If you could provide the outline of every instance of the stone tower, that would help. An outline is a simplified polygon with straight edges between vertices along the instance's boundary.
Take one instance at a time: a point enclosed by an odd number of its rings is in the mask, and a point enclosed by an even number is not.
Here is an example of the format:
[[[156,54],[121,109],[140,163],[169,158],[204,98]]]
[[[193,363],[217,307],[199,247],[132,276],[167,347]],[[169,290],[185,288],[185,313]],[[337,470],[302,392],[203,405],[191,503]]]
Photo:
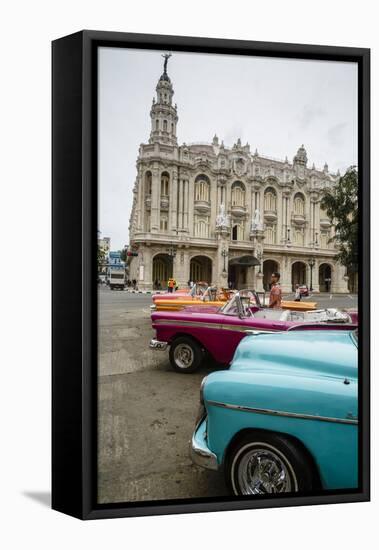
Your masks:
[[[172,101],[174,93],[173,87],[170,79],[167,73],[167,66],[168,60],[171,54],[164,54],[164,70],[156,86],[157,97],[153,99],[152,107],[150,112],[151,122],[151,131],[149,143],[152,144],[157,142],[177,146],[177,140],[176,133],[178,118],[176,105],[173,106]]]

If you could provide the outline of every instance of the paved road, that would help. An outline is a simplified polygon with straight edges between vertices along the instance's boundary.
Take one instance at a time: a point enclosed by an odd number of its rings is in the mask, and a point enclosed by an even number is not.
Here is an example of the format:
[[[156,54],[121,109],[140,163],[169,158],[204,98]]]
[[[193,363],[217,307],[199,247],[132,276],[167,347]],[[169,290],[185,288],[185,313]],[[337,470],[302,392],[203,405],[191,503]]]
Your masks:
[[[227,492],[221,473],[204,470],[192,464],[188,455],[188,447],[197,412],[200,382],[207,373],[220,367],[210,365],[191,375],[176,374],[169,365],[167,352],[157,352],[149,349],[148,344],[153,334],[150,322],[151,296],[100,288],[99,333],[99,445],[98,461],[99,469],[98,496],[101,503],[218,496],[225,496]],[[356,296],[314,295],[307,300],[317,301],[320,307],[356,307]]]
[[[100,503],[211,496],[222,496],[227,494],[222,475],[217,472],[207,471],[192,464],[188,454],[188,447],[197,412],[200,382],[210,370],[205,368],[193,375],[181,375],[174,372],[169,365],[167,352],[153,352],[148,347],[148,343],[153,334],[150,323],[150,312],[151,296],[126,293],[101,289],[100,294],[99,339],[99,444],[98,464],[99,468],[98,495]]]

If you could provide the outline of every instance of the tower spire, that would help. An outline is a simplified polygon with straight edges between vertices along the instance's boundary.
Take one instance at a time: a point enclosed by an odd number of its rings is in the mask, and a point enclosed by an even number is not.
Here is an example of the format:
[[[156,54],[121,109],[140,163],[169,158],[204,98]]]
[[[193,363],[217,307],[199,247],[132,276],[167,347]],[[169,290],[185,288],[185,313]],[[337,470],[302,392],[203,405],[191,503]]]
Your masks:
[[[167,75],[167,69],[168,59],[173,55],[170,53],[165,53],[167,54],[162,54],[162,58],[163,57],[165,61],[164,62],[164,75]]]
[[[156,88],[157,97],[153,101],[150,113],[151,121],[151,131],[149,143],[154,143],[158,142],[177,146],[176,127],[178,119],[176,105],[172,105],[172,99],[174,94],[174,90],[170,78],[167,73],[167,66],[168,60],[172,55],[171,53],[161,54],[164,59],[163,73],[159,79]]]

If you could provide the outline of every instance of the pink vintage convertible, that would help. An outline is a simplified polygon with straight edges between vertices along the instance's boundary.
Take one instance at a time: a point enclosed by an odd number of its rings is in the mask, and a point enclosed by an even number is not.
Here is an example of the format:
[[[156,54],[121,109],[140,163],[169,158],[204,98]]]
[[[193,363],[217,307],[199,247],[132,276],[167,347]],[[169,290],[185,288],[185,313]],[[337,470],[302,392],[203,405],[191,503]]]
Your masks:
[[[156,338],[151,340],[150,347],[157,350],[164,350],[170,345],[169,355],[171,365],[177,372],[190,373],[198,369],[207,354],[212,356],[218,363],[229,364],[233,358],[234,352],[241,339],[248,334],[294,330],[320,330],[333,328],[335,330],[352,330],[357,328],[358,322],[358,315],[356,311],[344,311],[330,308],[304,312],[287,310],[262,308],[258,296],[254,291],[245,290],[239,292],[228,302],[222,307],[217,309],[213,306],[190,306],[180,311],[158,311],[151,314],[153,328],[156,332]]]

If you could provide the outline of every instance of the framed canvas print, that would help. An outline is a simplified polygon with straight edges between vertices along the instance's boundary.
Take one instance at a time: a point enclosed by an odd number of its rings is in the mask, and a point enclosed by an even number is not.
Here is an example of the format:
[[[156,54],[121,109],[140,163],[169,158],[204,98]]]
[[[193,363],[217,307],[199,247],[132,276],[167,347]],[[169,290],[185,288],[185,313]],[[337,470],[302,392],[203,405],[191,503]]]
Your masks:
[[[53,478],[53,508],[82,519],[364,501],[369,499],[369,186],[370,177],[369,132],[369,49],[84,31],[53,41]]]

